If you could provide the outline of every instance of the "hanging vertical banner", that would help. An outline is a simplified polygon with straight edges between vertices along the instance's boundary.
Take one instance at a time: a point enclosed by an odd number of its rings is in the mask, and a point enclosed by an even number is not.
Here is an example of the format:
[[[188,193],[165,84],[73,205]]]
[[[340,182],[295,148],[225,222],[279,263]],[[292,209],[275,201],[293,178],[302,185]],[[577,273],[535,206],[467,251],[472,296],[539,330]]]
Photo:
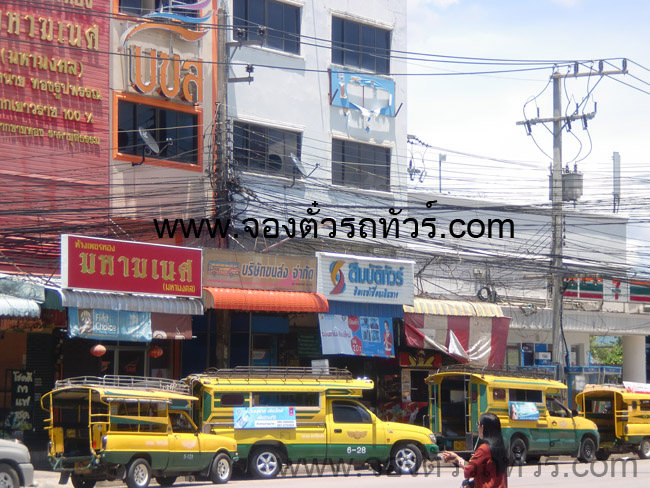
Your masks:
[[[329,314],[319,314],[319,321],[323,354],[338,354],[362,356],[384,357],[389,358],[394,357],[394,347],[393,322],[392,317],[384,317],[352,316]]]

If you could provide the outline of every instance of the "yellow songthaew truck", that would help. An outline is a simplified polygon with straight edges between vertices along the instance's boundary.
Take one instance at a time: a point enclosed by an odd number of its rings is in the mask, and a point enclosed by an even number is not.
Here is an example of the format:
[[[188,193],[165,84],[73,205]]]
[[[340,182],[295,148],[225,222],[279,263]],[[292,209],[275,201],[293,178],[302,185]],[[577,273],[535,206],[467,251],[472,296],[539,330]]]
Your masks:
[[[500,420],[505,444],[508,449],[511,464],[536,463],[541,456],[570,455],[584,462],[593,462],[599,443],[599,434],[595,423],[571,411],[561,403],[561,394],[568,388],[564,384],[554,380],[523,373],[518,375],[512,372],[484,368],[448,367],[425,379],[429,386],[430,398],[429,412],[431,429],[436,434],[440,448],[464,452],[467,457],[471,454],[478,438],[478,421],[481,414],[487,412],[494,413]]]
[[[239,456],[244,468],[257,478],[271,478],[277,476],[284,464],[315,463],[349,463],[359,467],[370,465],[373,469],[409,473],[417,472],[423,459],[434,459],[438,451],[435,437],[429,429],[412,425],[381,421],[360,402],[363,391],[373,389],[373,381],[366,379],[353,379],[349,371],[334,368],[262,367],[239,367],[227,370],[209,370],[202,374],[189,375],[185,380],[198,400],[194,410],[194,421],[217,434],[230,437],[237,441]]]
[[[48,412],[46,427],[50,438],[48,457],[54,471],[61,472],[61,483],[65,483],[70,477],[74,488],[92,488],[97,481],[121,479],[131,488],[147,488],[152,477],[162,486],[171,486],[180,475],[188,475],[206,478],[217,484],[228,482],[231,476],[232,464],[237,458],[237,447],[233,439],[200,432],[190,418],[192,404],[197,400],[189,394],[188,384],[175,380],[128,376],[105,376],[101,377],[80,377],[57,381],[54,389],[41,398],[41,407]]]
[[[595,456],[600,460],[605,460],[613,453],[636,452],[641,459],[650,459],[650,392],[634,392],[623,386],[593,385],[586,385],[583,391],[576,396],[576,400],[580,413],[583,417],[596,423],[600,434],[600,447]]]

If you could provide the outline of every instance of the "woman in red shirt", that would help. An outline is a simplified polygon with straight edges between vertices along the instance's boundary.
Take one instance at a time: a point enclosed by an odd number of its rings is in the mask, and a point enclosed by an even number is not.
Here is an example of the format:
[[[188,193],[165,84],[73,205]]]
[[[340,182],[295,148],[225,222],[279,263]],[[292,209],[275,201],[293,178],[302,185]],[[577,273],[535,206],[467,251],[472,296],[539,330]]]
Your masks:
[[[500,422],[497,416],[491,413],[485,413],[480,416],[478,427],[478,432],[480,440],[479,446],[467,463],[456,452],[446,451],[442,453],[444,461],[453,463],[464,468],[464,475],[466,479],[474,478],[474,488],[507,488],[507,453],[503,440]]]

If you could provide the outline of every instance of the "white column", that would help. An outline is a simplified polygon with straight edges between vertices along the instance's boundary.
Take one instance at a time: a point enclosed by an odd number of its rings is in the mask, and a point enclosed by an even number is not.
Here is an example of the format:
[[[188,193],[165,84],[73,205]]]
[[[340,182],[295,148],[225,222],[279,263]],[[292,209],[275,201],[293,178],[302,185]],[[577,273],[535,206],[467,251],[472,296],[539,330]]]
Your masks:
[[[622,336],[623,358],[623,380],[628,381],[646,383],[646,365],[645,336]]]

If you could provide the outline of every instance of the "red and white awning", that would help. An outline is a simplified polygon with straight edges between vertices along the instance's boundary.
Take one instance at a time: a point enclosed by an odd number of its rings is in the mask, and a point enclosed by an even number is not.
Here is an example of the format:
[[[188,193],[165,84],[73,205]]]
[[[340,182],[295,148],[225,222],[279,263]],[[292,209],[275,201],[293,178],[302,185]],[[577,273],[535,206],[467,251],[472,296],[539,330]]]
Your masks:
[[[461,362],[500,367],[504,364],[510,317],[504,317],[500,307],[492,304],[438,300],[415,299],[414,307],[405,306],[404,320],[407,345],[425,349],[438,349],[456,358]]]

